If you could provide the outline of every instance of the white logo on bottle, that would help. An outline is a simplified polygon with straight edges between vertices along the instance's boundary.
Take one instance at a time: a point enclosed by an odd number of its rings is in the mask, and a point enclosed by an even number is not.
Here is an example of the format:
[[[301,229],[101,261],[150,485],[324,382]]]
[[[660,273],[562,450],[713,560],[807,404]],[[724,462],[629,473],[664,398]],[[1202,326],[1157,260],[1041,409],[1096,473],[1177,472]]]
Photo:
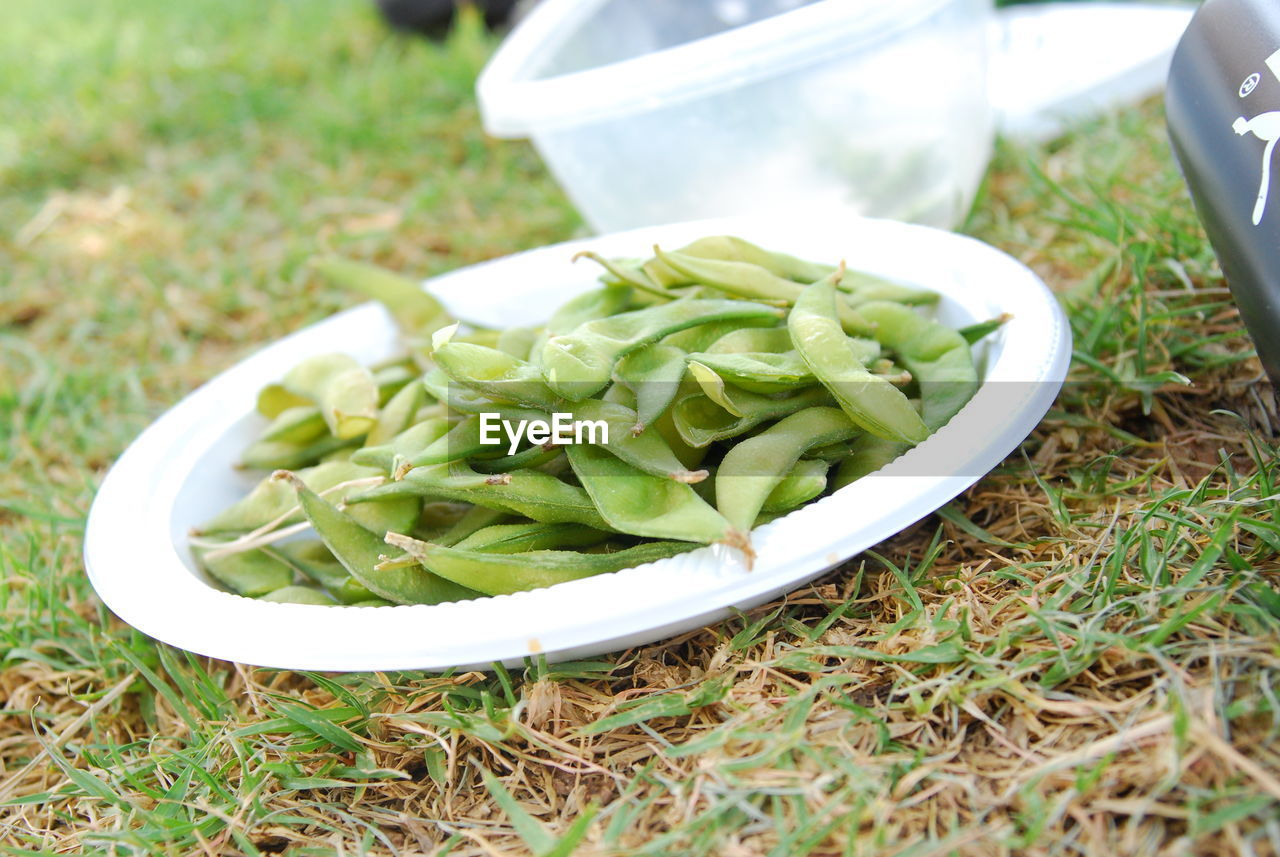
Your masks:
[[[1252,221],[1255,226],[1260,224],[1265,213],[1270,189],[1272,157],[1276,146],[1280,139],[1280,111],[1270,111],[1248,119],[1243,116],[1238,117],[1232,126],[1235,133],[1242,136],[1252,134],[1266,143],[1262,160],[1260,187],[1252,215]],[[1265,62],[1274,75],[1280,80],[1280,50],[1276,50]],[[1241,95],[1247,95],[1242,88]]]

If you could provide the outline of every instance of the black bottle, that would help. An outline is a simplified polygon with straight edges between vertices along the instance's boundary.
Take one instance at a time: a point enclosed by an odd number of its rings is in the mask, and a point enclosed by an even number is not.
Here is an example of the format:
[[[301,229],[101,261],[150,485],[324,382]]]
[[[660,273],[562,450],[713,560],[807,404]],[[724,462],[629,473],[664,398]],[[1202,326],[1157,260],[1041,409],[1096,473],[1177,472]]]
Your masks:
[[[1166,95],[1166,112],[1171,141],[1196,207],[1263,364],[1275,385],[1280,388],[1280,167],[1277,143],[1280,139],[1280,0],[1206,0],[1193,18],[1174,55]]]

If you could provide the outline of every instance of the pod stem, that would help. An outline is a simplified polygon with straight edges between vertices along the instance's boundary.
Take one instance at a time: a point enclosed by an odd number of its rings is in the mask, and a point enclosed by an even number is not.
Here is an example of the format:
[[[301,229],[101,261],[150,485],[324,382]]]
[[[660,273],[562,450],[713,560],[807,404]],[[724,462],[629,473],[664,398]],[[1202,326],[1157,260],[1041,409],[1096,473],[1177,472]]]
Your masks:
[[[756,557],[756,553],[751,545],[750,538],[748,534],[735,528],[728,531],[721,543],[742,553],[745,561],[746,567],[748,572],[752,571]]]

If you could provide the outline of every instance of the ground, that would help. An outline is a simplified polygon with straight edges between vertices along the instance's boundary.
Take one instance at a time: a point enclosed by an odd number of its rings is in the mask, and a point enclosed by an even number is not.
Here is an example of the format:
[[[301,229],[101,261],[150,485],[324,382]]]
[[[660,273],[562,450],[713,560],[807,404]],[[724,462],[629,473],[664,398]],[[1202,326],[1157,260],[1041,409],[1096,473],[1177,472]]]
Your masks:
[[[95,487],[128,440],[190,389],[258,347],[349,302],[304,267],[310,255],[332,250],[422,276],[582,233],[581,223],[526,144],[485,138],[472,100],[473,79],[495,42],[468,22],[443,45],[388,36],[367,3],[9,0],[0,41],[0,620],[0,850],[14,854],[582,854],[586,855],[1267,854],[1280,853],[1280,597],[1275,592],[1280,547],[1274,402],[1169,154],[1158,101],[1097,121],[1044,148],[1003,143],[966,230],[1026,262],[1058,293],[1071,315],[1076,351],[1069,384],[1042,425],[1002,466],[940,512],[785,599],[714,627],[591,662],[490,673],[325,675],[258,669],[188,655],[133,632],[97,602],[82,571],[81,536]]]

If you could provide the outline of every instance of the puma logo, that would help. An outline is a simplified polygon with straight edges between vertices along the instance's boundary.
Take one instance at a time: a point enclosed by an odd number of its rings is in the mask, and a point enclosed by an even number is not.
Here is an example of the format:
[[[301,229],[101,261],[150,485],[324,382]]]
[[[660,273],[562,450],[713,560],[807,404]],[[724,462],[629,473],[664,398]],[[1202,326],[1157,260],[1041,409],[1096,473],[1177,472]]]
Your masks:
[[[1253,225],[1259,225],[1264,215],[1268,199],[1271,175],[1272,156],[1277,143],[1280,139],[1280,111],[1270,111],[1248,119],[1242,116],[1237,118],[1232,127],[1236,134],[1243,136],[1250,133],[1266,142],[1262,160],[1261,182],[1252,217]]]

